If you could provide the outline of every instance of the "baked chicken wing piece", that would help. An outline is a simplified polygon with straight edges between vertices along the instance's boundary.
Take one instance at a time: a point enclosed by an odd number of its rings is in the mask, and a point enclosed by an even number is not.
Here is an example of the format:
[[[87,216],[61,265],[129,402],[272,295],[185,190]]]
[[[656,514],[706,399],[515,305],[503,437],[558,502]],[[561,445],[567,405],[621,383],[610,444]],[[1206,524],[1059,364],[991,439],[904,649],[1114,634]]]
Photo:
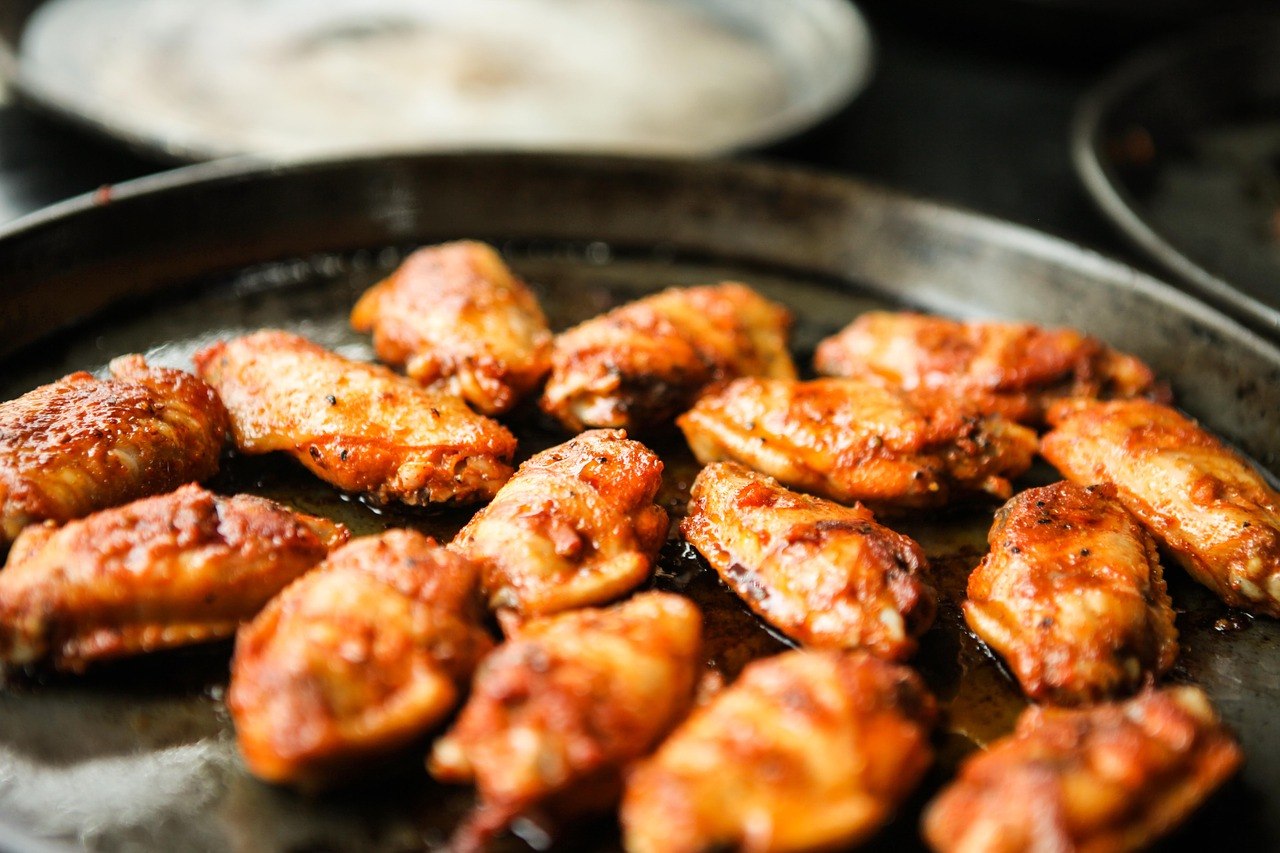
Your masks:
[[[923,550],[909,538],[878,524],[871,512],[860,506],[848,507],[786,489],[775,480],[733,463],[715,463],[704,468],[693,484],[689,513],[680,527],[684,538],[696,547],[723,579],[757,614],[786,635],[806,645],[821,648],[866,648],[887,659],[903,659],[914,653],[917,638],[933,623],[937,596],[927,582],[928,564]]]
[[[786,308],[765,299],[741,283],[724,283],[717,285],[669,289],[621,307],[558,335],[554,343],[551,374],[541,399],[544,410],[558,418],[565,427],[576,432],[592,426],[641,430],[663,425],[687,408],[704,388],[725,379],[754,375],[793,379],[796,373],[786,345],[792,319]]]
[[[295,512],[273,502],[253,496],[222,497],[188,484],[169,494],[143,499],[58,526],[53,521],[29,527],[16,539],[0,579],[0,663],[15,666],[47,660],[57,669],[80,671],[90,662],[231,636],[241,622],[255,615],[273,595],[320,561],[349,535],[343,525]]]
[[[505,627],[510,628],[524,618],[607,602],[628,593],[648,577],[668,529],[668,514],[654,502],[664,465],[652,451],[617,430],[592,430],[529,458],[489,505],[478,512],[449,546],[483,566],[484,589]]]
[[[1147,401],[1135,400],[1087,404],[1060,403],[1049,411],[1049,419],[1055,428],[1042,439],[1042,454],[1069,479],[1082,484],[1113,482],[1118,498],[1198,581],[1211,589],[1230,606],[1280,618],[1280,496],[1247,461],[1193,421],[1170,407]]]
[[[938,396],[962,402],[976,411],[1034,425],[1042,424],[1047,404],[1064,397],[1124,398],[1148,395],[1167,400],[1168,392],[1144,363],[1074,329],[1046,328],[1028,323],[960,321],[917,313],[876,311],[863,314],[839,333],[819,343],[814,365],[821,374],[874,379],[927,398]]]
[[[1087,487],[1062,482],[1021,492],[999,511],[989,535],[991,551],[969,577],[964,613],[971,629],[1005,660],[1031,700],[1070,705],[1091,703],[1133,691],[1174,664],[1178,650],[1174,616],[1153,540],[1116,500],[1112,485]]]
[[[694,853],[731,849],[755,853],[844,849],[870,838],[914,788],[932,761],[929,737],[937,707],[918,676],[910,670],[862,652],[794,651],[750,663],[736,682],[690,716],[651,757],[640,763],[628,778],[621,811],[627,853]]]
[[[954,781],[928,806],[923,819],[924,835],[932,848],[943,853],[1020,853],[1024,851],[1083,851],[1113,853],[1142,849],[1178,825],[1235,772],[1242,760],[1242,751],[1221,724],[1206,695],[1198,688],[1186,686],[1145,692],[1125,702],[1075,710],[1029,707],[1018,721],[1015,732],[966,760]]]
[[[477,567],[418,532],[399,529],[355,540],[332,553],[325,562],[287,588],[238,634],[228,695],[240,751],[251,772],[264,780],[316,788],[342,779],[343,773],[408,745],[439,724],[455,709],[478,662],[494,645],[481,623],[483,612]]]
[[[705,395],[677,421],[697,459],[705,464],[722,460],[735,460],[793,487],[846,503],[864,502],[877,511],[941,506],[956,498],[984,493],[1007,499],[1012,491],[1009,479],[1028,470],[1037,444],[1034,431],[1001,418],[972,415],[954,406],[920,409],[904,394],[871,381],[847,379],[821,379],[803,382],[744,377]]]
[[[351,324],[357,332],[371,332],[378,359],[394,366],[404,366],[407,374],[432,390],[458,395],[484,414],[495,415],[508,411],[539,383],[550,368],[551,334],[533,292],[511,272],[494,249],[480,242],[460,241],[421,249],[410,255],[393,274],[366,292],[352,310]]]
[[[434,777],[446,782],[476,782],[481,805],[455,836],[453,850],[477,850],[515,818],[536,811],[553,816],[570,816],[613,807],[620,792],[622,772],[628,765],[649,752],[685,714],[692,703],[701,650],[701,619],[696,607],[682,596],[650,591],[605,609],[584,609],[533,620],[483,662],[473,682],[472,694],[451,731],[435,743],[428,765]]]
[[[202,480],[215,474],[228,428],[227,412],[213,390],[201,380],[183,371],[148,366],[141,356],[131,355],[112,360],[108,380],[79,371],[0,405],[0,551],[27,525],[42,520],[65,521],[145,496],[170,491],[187,482]]]
[[[345,491],[364,494],[376,502],[398,501],[414,505],[475,502],[491,498],[510,475],[516,441],[509,431],[494,421],[472,412],[457,396],[430,391],[382,366],[352,361],[291,333],[269,330],[212,345],[194,356],[198,371],[219,392],[229,411],[236,448],[247,455],[281,451],[291,454],[319,478]]]

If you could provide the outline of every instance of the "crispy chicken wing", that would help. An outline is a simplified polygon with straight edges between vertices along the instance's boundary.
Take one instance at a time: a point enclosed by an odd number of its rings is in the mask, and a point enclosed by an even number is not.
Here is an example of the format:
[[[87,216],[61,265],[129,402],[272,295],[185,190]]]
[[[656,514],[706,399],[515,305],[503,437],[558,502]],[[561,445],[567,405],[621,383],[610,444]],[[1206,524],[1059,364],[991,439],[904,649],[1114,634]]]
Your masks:
[[[442,721],[454,709],[478,661],[493,645],[483,626],[478,567],[423,535],[410,530],[390,530],[380,535],[354,540],[285,590],[238,634],[228,698],[241,753],[252,773],[269,781],[318,786],[339,778],[340,772],[406,745]]]
[[[701,619],[696,607],[684,597],[652,591],[605,609],[584,609],[533,620],[480,665],[469,700],[451,731],[434,745],[429,764],[432,774],[443,781],[476,781],[482,804],[455,837],[455,850],[475,850],[518,815],[537,807],[562,815],[609,808],[618,796],[623,768],[652,749],[691,706],[700,659]]]
[[[923,819],[924,836],[935,850],[951,853],[1019,853],[1023,851],[1089,851],[1093,853],[1120,853],[1143,848],[1181,822],[1239,767],[1242,751],[1221,725],[1204,692],[1191,686],[1145,692],[1127,702],[1074,710],[1031,707],[1023,713],[1014,733],[964,762],[956,780],[930,804]]]
[[[594,429],[528,459],[488,506],[479,511],[449,546],[481,564],[489,601],[508,627],[525,617],[603,603],[626,594],[649,576],[658,551],[667,536],[668,517],[653,501],[661,483],[662,461],[641,443],[627,439],[624,431]]]
[[[688,515],[680,527],[684,537],[698,549],[724,580],[756,613],[785,634],[807,645],[822,648],[864,647],[888,659],[903,659],[914,653],[917,638],[933,623],[936,595],[925,579],[929,567],[923,551],[913,540],[877,524],[871,512],[859,506],[848,507],[785,489],[774,480],[733,463],[716,463],[705,467],[694,482]]]
[[[1009,322],[963,322],[914,312],[877,312],[863,314],[841,332],[819,343],[815,356],[815,369],[827,375],[876,379],[927,398],[938,396],[965,404],[979,412],[1031,424],[1042,423],[1047,403],[1063,397],[1124,398],[1150,394],[1167,399],[1167,391],[1144,363],[1075,330]]]
[[[940,506],[959,496],[984,492],[1006,499],[1012,490],[1008,479],[1028,469],[1037,444],[1033,431],[1003,419],[968,415],[952,406],[922,411],[903,394],[866,380],[826,379],[801,382],[744,377],[704,396],[678,422],[697,458],[704,463],[727,459],[739,461],[788,485],[844,502],[864,501],[877,510]]]
[[[541,380],[550,368],[551,337],[545,318],[531,290],[511,273],[496,251],[481,242],[461,241],[417,250],[392,275],[366,292],[353,309],[350,323],[359,332],[373,332],[374,349],[382,362],[405,367],[407,374],[433,390],[459,395],[480,411],[491,416],[508,411]]]
[[[229,410],[237,449],[248,454],[286,451],[324,481],[346,491],[363,493],[380,503],[396,500],[409,504],[476,501],[491,498],[510,475],[516,440],[502,425],[474,413],[457,396],[429,391],[383,367],[349,360],[290,333],[268,330],[210,346],[194,356],[199,373],[216,388]]]
[[[756,853],[836,849],[862,842],[878,829],[916,785],[932,760],[928,734],[937,712],[920,678],[908,669],[861,652],[795,651],[751,663],[735,683],[689,717],[652,757],[640,763],[628,779],[621,812],[625,849],[631,853],[680,853],[733,849]]]
[[[14,544],[5,569],[0,572],[0,663],[20,666],[47,658],[58,669],[79,670],[92,661],[231,636],[242,621],[253,616],[273,595],[325,557],[329,549],[346,540],[346,528],[324,519],[297,513],[265,499],[249,496],[219,497],[194,484],[165,495],[138,500],[58,527],[52,522],[26,528]]]
[[[1060,404],[1050,409],[1049,420],[1056,426],[1042,441],[1042,454],[1068,478],[1082,484],[1114,482],[1118,499],[1171,551],[1188,572],[1231,606],[1280,618],[1280,496],[1246,460],[1191,420],[1169,407],[1142,400],[1086,404]]]
[[[111,378],[103,380],[79,371],[0,405],[0,552],[27,524],[44,520],[65,521],[145,496],[171,490],[187,482],[206,479],[216,473],[228,426],[227,412],[212,389],[194,376],[177,370],[149,367],[140,355],[117,358],[110,365]]]
[[[1145,679],[1161,674],[1174,663],[1178,649],[1173,612],[1153,540],[1116,500],[1110,484],[1087,488],[1062,482],[1021,492],[999,511],[989,537],[991,551],[969,577],[965,616],[974,632],[1005,659],[1030,699],[1061,704],[1087,704],[1137,689]]]
[[[731,377],[755,375],[794,379],[796,372],[786,346],[792,315],[740,283],[724,283],[719,285],[667,290],[616,309],[564,332],[555,339],[551,372],[541,406],[574,432],[593,426],[644,429],[665,424],[691,404],[698,393],[711,384]]]

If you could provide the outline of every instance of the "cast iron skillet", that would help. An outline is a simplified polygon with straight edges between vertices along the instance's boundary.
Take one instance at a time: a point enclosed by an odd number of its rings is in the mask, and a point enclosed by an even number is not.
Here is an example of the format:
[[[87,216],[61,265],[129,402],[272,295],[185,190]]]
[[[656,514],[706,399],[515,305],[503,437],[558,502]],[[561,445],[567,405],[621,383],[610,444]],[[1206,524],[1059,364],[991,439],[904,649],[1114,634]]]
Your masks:
[[[0,392],[8,398],[78,367],[97,369],[114,354],[142,350],[158,363],[184,365],[193,349],[216,337],[281,324],[355,356],[369,356],[367,342],[347,331],[344,317],[356,295],[415,245],[464,236],[493,241],[535,286],[558,328],[661,285],[738,278],[789,304],[797,312],[796,352],[805,365],[817,340],[870,306],[905,305],[965,316],[1013,317],[1077,326],[1143,357],[1171,382],[1182,405],[1274,473],[1280,469],[1280,349],[1205,306],[1125,266],[1028,230],[835,177],[756,164],[489,154],[353,160],[270,169],[214,163],[142,180],[34,214],[0,235]],[[249,779],[235,755],[231,728],[221,701],[230,646],[224,643],[96,668],[81,679],[17,674],[0,691],[0,847],[40,850],[41,842],[104,849],[283,851],[418,849],[440,845],[471,801],[468,790],[436,787],[424,778],[419,748],[364,781],[315,799],[268,787]],[[1168,571],[1185,649],[1171,680],[1202,683],[1239,734],[1250,759],[1246,770],[1173,840],[1204,845],[1226,823],[1241,849],[1270,849],[1280,837],[1280,737],[1272,723],[1280,692],[1277,622],[1230,613],[1177,570]],[[940,761],[918,795],[876,841],[885,849],[918,849],[917,814],[963,753],[1007,730],[1022,703],[1007,677],[960,626],[957,604],[968,572],[981,557],[993,507],[977,506],[895,522],[928,550],[943,599],[941,618],[915,662],[948,711],[937,741]],[[257,492],[340,518],[362,534],[400,523],[448,537],[466,513],[379,511],[337,495],[286,460],[231,457],[213,487]],[[709,661],[732,677],[748,658],[782,648],[680,542],[665,548],[655,585],[685,591],[701,605],[706,619]],[[648,437],[667,462],[663,503],[678,513],[696,468],[677,436]],[[607,818],[568,828],[565,849],[616,850],[616,830]],[[526,453],[562,439],[552,427],[527,410],[512,419]],[[1020,486],[1055,478],[1038,469]]]

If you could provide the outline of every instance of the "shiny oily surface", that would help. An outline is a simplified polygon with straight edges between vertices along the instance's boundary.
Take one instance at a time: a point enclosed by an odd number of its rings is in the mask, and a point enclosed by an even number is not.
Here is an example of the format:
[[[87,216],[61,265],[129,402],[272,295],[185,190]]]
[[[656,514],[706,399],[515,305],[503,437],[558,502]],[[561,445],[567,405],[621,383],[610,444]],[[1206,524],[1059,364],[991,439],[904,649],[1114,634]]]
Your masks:
[[[314,798],[265,785],[249,776],[236,754],[231,724],[223,702],[231,644],[223,643],[98,667],[81,678],[17,675],[0,689],[0,821],[64,845],[100,850],[157,849],[265,851],[430,849],[440,847],[474,801],[470,789],[435,785],[421,769],[427,741],[351,788]],[[139,350],[157,365],[188,366],[191,353],[213,340],[268,326],[285,327],[351,357],[371,358],[368,340],[349,331],[345,316],[359,294],[398,262],[407,246],[260,267],[126,308],[6,362],[0,388],[6,399],[79,367],[98,371],[114,355]],[[966,752],[1008,731],[1024,704],[1014,682],[964,629],[959,607],[969,571],[981,560],[994,503],[889,521],[892,527],[918,539],[930,557],[940,601],[938,624],[924,636],[914,662],[943,707],[936,767],[900,814],[871,844],[872,849],[919,849],[918,812]],[[792,347],[801,365],[808,365],[815,344],[861,311],[894,305],[834,282],[799,278],[747,264],[727,265],[666,253],[613,253],[607,245],[504,245],[513,267],[535,288],[556,330],[662,286],[739,279],[789,306],[798,316]],[[1203,683],[1241,738],[1248,758],[1264,766],[1269,756],[1265,725],[1273,707],[1270,683],[1280,651],[1280,623],[1235,615],[1172,567],[1167,571],[1185,651],[1168,680]],[[470,511],[380,510],[337,494],[287,458],[229,458],[211,487],[260,494],[345,523],[358,535],[404,525],[447,539],[468,519]],[[673,538],[663,549],[654,587],[687,593],[704,611],[707,665],[733,678],[750,659],[786,648],[717,578],[691,548]],[[1244,849],[1270,848],[1260,816],[1267,798],[1265,772],[1233,783],[1174,839],[1175,843],[1199,843],[1227,821]],[[668,466],[658,501],[679,521],[698,467],[676,433],[645,438]],[[528,405],[505,419],[519,437],[521,459],[564,438]],[[615,821],[608,816],[572,827],[556,849],[615,850],[619,845]],[[1042,466],[1015,484],[1019,489],[1057,479]],[[536,829],[520,823],[515,829],[537,847],[545,841]],[[496,850],[528,850],[526,841],[509,837]]]

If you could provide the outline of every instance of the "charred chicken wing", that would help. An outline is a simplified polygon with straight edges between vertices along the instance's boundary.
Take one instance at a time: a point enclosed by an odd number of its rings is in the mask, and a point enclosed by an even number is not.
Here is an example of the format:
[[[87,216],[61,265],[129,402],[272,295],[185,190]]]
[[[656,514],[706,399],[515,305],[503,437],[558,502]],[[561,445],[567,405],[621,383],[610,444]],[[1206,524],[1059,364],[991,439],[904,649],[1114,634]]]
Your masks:
[[[56,669],[82,670],[87,662],[231,636],[242,621],[252,617],[273,595],[324,558],[330,548],[346,540],[347,530],[331,521],[290,511],[268,500],[250,496],[222,497],[191,484],[169,494],[147,498],[56,527],[53,522],[27,528],[16,540],[0,578],[0,663],[22,665],[48,659]]]
[[[351,315],[351,324],[359,332],[371,332],[378,359],[395,366],[404,366],[407,374],[432,390],[459,395],[484,414],[497,415],[509,410],[542,379],[550,367],[551,335],[532,291],[511,273],[496,251],[481,242],[461,241],[423,249],[411,254],[392,275],[369,290],[357,303]]]
[[[1068,478],[1081,484],[1115,483],[1117,497],[1199,582],[1210,588],[1228,605],[1280,618],[1280,496],[1247,461],[1191,420],[1169,407],[1142,400],[1085,404],[1061,403],[1050,410],[1049,419],[1056,426],[1042,441],[1042,454]]]
[[[140,355],[120,357],[110,364],[110,379],[99,379],[80,371],[0,405],[0,552],[26,525],[43,520],[65,521],[138,498],[171,490],[185,483],[210,478],[216,471],[228,428],[227,412],[212,389],[194,376],[177,370],[149,367]]]
[[[555,339],[551,372],[542,401],[543,408],[574,432],[593,427],[644,429],[664,424],[686,409],[703,389],[716,382],[739,376],[795,377],[795,369],[786,346],[792,317],[785,308],[769,301],[742,284],[727,284],[668,290],[621,307],[564,332]]]
[[[239,632],[228,696],[240,750],[251,772],[265,780],[314,787],[333,781],[343,771],[408,744],[439,723],[454,709],[479,659],[493,647],[481,624],[482,608],[477,567],[417,532],[393,529],[378,536],[354,540],[289,587]]]
[[[935,850],[951,853],[1020,853],[1024,851],[1083,851],[1113,853],[1142,849],[1180,823],[1238,768],[1243,753],[1221,725],[1204,692],[1191,686],[1144,692],[1123,704],[1106,704],[1079,710],[1031,707],[1022,714],[1014,733],[964,762],[956,780],[931,803],[924,816],[924,835]]]
[[[831,648],[864,647],[888,659],[905,659],[915,650],[916,640],[933,622],[936,595],[925,579],[928,568],[923,550],[912,540],[877,524],[871,512],[859,506],[849,507],[788,490],[774,480],[733,463],[715,463],[704,468],[693,485],[689,512],[680,529],[726,582],[757,614],[787,635],[809,646]]]
[[[1178,652],[1174,615],[1153,541],[1135,520],[1114,498],[1114,488],[1108,485],[1087,488],[1063,482],[1022,492],[1000,510],[989,536],[991,551],[969,578],[964,614],[973,631],[1005,659],[1030,699],[1061,704],[1086,704],[1135,690],[1145,680],[1171,667]]]
[[[795,651],[751,663],[735,683],[690,716],[652,757],[640,763],[627,780],[621,816],[628,853],[688,853],[732,849],[755,853],[841,849],[865,840],[880,827],[915,786],[932,760],[928,734],[936,714],[934,701],[913,671],[861,652]]]
[[[279,331],[263,331],[203,349],[195,358],[200,375],[216,388],[229,409],[236,446],[244,454],[286,451],[322,479],[345,491],[362,493],[379,502],[399,501],[409,504],[479,501],[490,498],[510,475],[516,440],[504,427],[471,411],[457,396],[429,391],[381,366],[351,361],[295,335]]]

